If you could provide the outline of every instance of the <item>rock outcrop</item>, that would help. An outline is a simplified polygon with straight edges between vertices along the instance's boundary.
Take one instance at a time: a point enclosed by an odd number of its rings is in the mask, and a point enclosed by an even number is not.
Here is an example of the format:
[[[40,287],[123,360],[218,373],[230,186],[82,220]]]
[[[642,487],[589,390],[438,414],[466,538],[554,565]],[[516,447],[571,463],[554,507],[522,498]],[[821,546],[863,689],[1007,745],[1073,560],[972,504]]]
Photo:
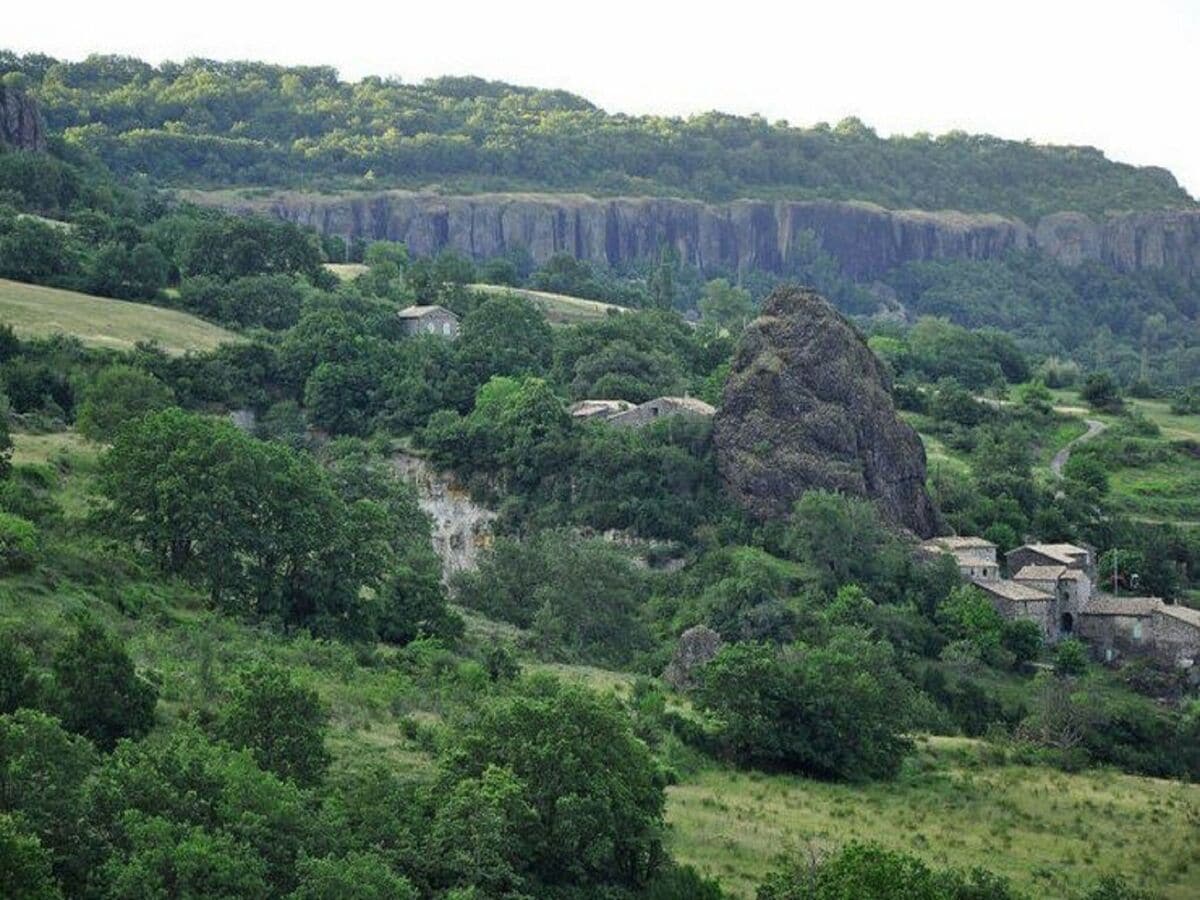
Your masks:
[[[696,686],[700,669],[717,656],[724,643],[718,632],[704,625],[698,625],[687,629],[680,637],[673,658],[662,673],[662,678],[677,690],[686,691]]]
[[[925,489],[926,459],[923,446],[915,431],[896,417],[889,376],[857,330],[819,295],[801,288],[780,287],[766,299],[760,316],[743,333],[713,428],[718,464],[729,491],[753,516],[762,519],[787,516],[802,493],[819,488],[872,499],[887,519],[926,538],[938,531],[937,513]]]
[[[23,91],[0,84],[0,144],[17,149],[42,152],[46,149],[46,135],[44,122],[36,103]]]
[[[1200,273],[1200,210],[1171,210],[1115,215],[1099,223],[1081,213],[1057,213],[1043,218],[1033,229],[1018,219],[991,214],[949,211],[889,210],[869,203],[822,201],[773,202],[742,200],[720,205],[669,198],[598,198],[567,194],[488,194],[455,196],[387,190],[376,194],[287,194],[231,200],[229,193],[184,192],[187,199],[241,213],[262,213],[316,228],[320,233],[352,239],[404,241],[415,254],[428,255],[449,248],[481,261],[523,247],[540,264],[556,253],[567,253],[594,264],[622,267],[657,257],[663,244],[674,246],[682,260],[710,274],[757,270],[786,275],[790,262],[807,250],[807,233],[813,233],[847,276],[861,282],[871,282],[891,269],[908,262],[944,259],[994,260],[1011,250],[1040,250],[1071,266],[1095,259],[1122,271],[1163,269],[1184,274]]]
[[[448,580],[457,573],[474,570],[483,551],[492,544],[492,526],[498,514],[475,503],[467,491],[448,474],[438,472],[421,458],[401,453],[393,457],[393,463],[400,474],[413,484],[417,492],[418,506],[431,518],[433,546],[442,563],[443,580]]]

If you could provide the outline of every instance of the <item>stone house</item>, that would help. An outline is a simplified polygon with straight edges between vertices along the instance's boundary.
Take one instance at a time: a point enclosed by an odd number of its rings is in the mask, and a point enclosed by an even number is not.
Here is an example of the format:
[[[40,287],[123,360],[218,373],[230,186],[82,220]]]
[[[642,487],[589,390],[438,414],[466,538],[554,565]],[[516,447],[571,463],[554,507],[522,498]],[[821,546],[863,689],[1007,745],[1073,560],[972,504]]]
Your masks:
[[[458,337],[459,327],[459,317],[448,309],[438,305],[413,305],[400,310],[398,314],[407,335],[430,334],[442,336],[452,339]]]
[[[1155,597],[1134,598],[1100,595],[1092,598],[1081,612],[1078,621],[1078,634],[1092,645],[1097,655],[1107,662],[1113,662],[1127,656],[1151,656],[1162,664],[1189,668],[1200,661],[1200,611],[1165,602]]]
[[[630,427],[640,427],[664,417],[681,415],[702,418],[711,418],[717,412],[713,406],[698,399],[689,397],[672,397],[664,396],[646,402],[626,411],[609,416],[606,421],[614,425]]]
[[[634,409],[636,405],[625,400],[589,399],[576,402],[569,407],[569,414],[575,419],[608,419],[615,415]]]
[[[1055,640],[1058,627],[1058,613],[1055,594],[1031,585],[1004,579],[986,580],[976,579],[972,582],[985,593],[999,614],[1006,620],[1026,619],[1038,625],[1045,641]]]
[[[1091,549],[1069,544],[1034,543],[1020,546],[1005,554],[1008,573],[1015,573],[1029,566],[1065,566],[1069,568],[1090,572],[1094,570],[1095,561]]]
[[[978,579],[989,581],[999,579],[999,565],[997,555],[997,545],[979,537],[946,536],[933,538],[924,542],[921,546],[922,553],[927,556],[946,554],[953,557],[963,578],[971,580]]]

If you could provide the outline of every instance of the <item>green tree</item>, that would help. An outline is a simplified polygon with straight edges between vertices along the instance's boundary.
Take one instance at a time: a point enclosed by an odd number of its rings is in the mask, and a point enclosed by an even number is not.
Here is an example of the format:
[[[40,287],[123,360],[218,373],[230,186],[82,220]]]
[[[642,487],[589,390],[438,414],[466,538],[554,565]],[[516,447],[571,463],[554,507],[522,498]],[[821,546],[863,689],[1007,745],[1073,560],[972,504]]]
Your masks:
[[[1087,667],[1087,651],[1083,643],[1073,638],[1068,638],[1059,642],[1055,650],[1055,672],[1063,676],[1074,676],[1083,674]]]
[[[1114,412],[1121,410],[1123,403],[1119,389],[1111,374],[1104,372],[1090,374],[1086,379],[1080,391],[1081,398],[1090,406],[1097,410]]]
[[[0,633],[0,715],[11,713],[20,708],[37,708],[43,699],[38,681],[34,670],[32,653],[10,633]]]
[[[287,670],[267,664],[259,664],[240,673],[227,701],[222,707],[218,733],[233,746],[249,750],[264,769],[302,785],[310,786],[322,782],[331,758],[325,745],[328,717],[315,691],[297,684]]]
[[[465,723],[442,763],[447,777],[457,780],[482,777],[491,767],[506,768],[524,787],[523,799],[534,815],[517,857],[531,876],[546,884],[582,886],[608,884],[632,887],[644,884],[663,864],[662,834],[665,797],[663,784],[647,747],[632,735],[626,715],[614,701],[552,679],[536,679],[524,684],[514,695],[488,703],[472,721]]]
[[[706,284],[703,295],[699,303],[699,309],[704,319],[722,327],[726,327],[735,332],[740,331],[754,315],[754,304],[748,291],[732,285],[725,279],[715,279]]]
[[[70,730],[90,738],[102,749],[110,750],[121,737],[142,737],[153,725],[158,692],[152,684],[138,674],[122,640],[94,619],[84,618],[55,654],[53,661],[54,685],[64,725]]]
[[[511,293],[487,298],[463,318],[456,352],[460,363],[473,375],[478,385],[495,376],[514,376],[541,373],[550,362],[553,340],[552,332],[542,313],[529,301]]]
[[[719,739],[733,757],[745,764],[836,778],[872,778],[893,776],[912,744],[906,736],[915,691],[897,670],[890,645],[869,641],[861,631],[839,629],[826,647],[796,646],[781,648],[749,643],[726,646],[701,672],[702,684],[696,695],[699,706],[723,723]]]
[[[302,857],[297,864],[299,884],[289,896],[289,900],[416,900],[418,893],[407,879],[393,872],[377,854],[352,852],[344,857]]]
[[[62,896],[52,873],[49,854],[44,850],[37,838],[22,831],[10,815],[0,813],[0,883],[3,887],[5,897],[11,900],[56,900]]]
[[[77,427],[84,436],[94,441],[102,442],[111,440],[124,424],[141,418],[147,414],[169,407],[174,401],[173,391],[152,374],[125,364],[118,364],[104,368],[86,389],[77,416]]]

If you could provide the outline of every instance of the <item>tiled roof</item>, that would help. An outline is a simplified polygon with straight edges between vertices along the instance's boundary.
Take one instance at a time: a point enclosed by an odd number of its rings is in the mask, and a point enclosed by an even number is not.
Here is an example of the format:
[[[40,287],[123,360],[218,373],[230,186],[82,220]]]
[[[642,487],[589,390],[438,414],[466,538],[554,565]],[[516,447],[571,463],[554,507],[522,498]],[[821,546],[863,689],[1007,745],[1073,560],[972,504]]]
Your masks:
[[[1087,556],[1087,550],[1070,544],[1047,544],[1028,544],[1017,548],[1010,554],[1022,549],[1027,549],[1067,565],[1075,563],[1078,556]]]
[[[1080,613],[1084,615],[1144,617],[1151,615],[1165,606],[1161,599],[1153,597],[1118,597],[1106,594],[1099,594],[1090,599],[1081,607]]]
[[[683,408],[689,411],[708,416],[714,415],[716,411],[715,407],[701,400],[691,397],[687,397],[663,396],[650,401],[642,405],[648,405],[666,402]]]
[[[976,578],[973,583],[978,587],[999,598],[1011,601],[1052,601],[1056,598],[1053,595],[1019,582],[1007,580],[997,580],[989,581]]]
[[[1028,565],[1013,575],[1013,579],[1019,581],[1056,581],[1069,571],[1064,565]]]
[[[420,318],[438,311],[443,312],[455,318],[458,318],[452,311],[439,305],[413,305],[400,310],[397,314],[400,318]]]
[[[1164,604],[1158,611],[1163,614],[1184,622],[1196,628],[1200,628],[1200,610],[1195,609],[1177,604]]]
[[[929,546],[949,550],[982,549],[994,549],[997,545],[980,537],[964,536],[944,536],[930,539],[924,543]]]

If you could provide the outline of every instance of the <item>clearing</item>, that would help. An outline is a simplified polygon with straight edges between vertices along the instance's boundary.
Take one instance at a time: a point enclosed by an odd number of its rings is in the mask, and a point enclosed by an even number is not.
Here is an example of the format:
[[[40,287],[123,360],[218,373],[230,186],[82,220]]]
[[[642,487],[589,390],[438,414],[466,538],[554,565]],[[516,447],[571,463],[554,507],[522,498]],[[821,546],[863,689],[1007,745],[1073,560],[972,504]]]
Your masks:
[[[1114,872],[1168,900],[1200,897],[1200,853],[1195,842],[1200,818],[1200,786],[1097,770],[1072,775],[1045,767],[997,764],[984,759],[984,744],[963,738],[924,738],[897,781],[851,785],[717,768],[706,769],[669,788],[670,847],[678,858],[719,879],[736,896],[753,897],[755,882],[774,867],[779,853],[823,849],[854,839],[876,841],[892,849],[915,853],[936,866],[983,867],[1004,875],[1035,897],[1061,897]]]
[[[241,340],[234,333],[186,313],[149,305],[94,296],[70,291],[0,279],[0,322],[11,325],[19,336],[25,338],[41,338],[64,334],[77,337],[86,345],[129,351],[139,342],[153,342],[174,356],[190,351],[208,351],[221,344]]]
[[[603,319],[610,314],[629,312],[629,308],[612,304],[566,295],[521,288],[478,283],[468,286],[473,290],[488,293],[502,294],[507,293],[515,294],[529,300],[542,309],[551,324],[575,324]]]

